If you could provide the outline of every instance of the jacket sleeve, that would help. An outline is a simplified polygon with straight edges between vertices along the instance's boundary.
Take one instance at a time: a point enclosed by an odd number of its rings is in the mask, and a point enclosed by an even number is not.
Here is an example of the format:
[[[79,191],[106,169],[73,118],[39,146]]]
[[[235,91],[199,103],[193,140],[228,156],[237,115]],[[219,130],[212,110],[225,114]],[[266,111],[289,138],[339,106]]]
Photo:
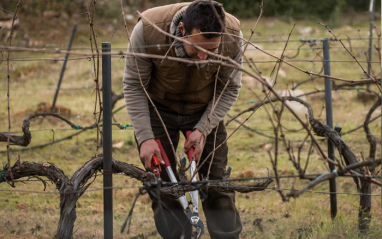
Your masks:
[[[150,122],[150,118],[147,97],[142,87],[139,77],[140,75],[143,85],[147,88],[153,66],[152,60],[150,58],[136,57],[127,55],[126,57],[124,74],[122,79],[123,85],[123,91],[127,109],[134,131],[136,137],[139,145],[146,140],[154,138]],[[130,43],[128,46],[128,53],[147,53],[143,32],[143,25],[140,20],[134,28],[130,38]]]
[[[218,77],[219,78],[216,91],[215,98],[210,101],[203,115],[199,121],[194,128],[200,130],[206,136],[218,125],[219,121],[222,121],[237,99],[241,85],[241,81],[242,71],[236,70],[226,66],[221,67]],[[237,62],[242,65],[242,48],[235,56],[233,59]],[[211,113],[214,104],[221,94],[222,94],[221,98],[212,114]],[[221,82],[227,82],[230,78],[232,74],[232,77],[225,91],[222,93],[225,85]],[[241,41],[239,41],[239,45],[242,46]],[[240,31],[240,35],[242,38],[242,34]],[[210,116],[210,121],[208,120]]]

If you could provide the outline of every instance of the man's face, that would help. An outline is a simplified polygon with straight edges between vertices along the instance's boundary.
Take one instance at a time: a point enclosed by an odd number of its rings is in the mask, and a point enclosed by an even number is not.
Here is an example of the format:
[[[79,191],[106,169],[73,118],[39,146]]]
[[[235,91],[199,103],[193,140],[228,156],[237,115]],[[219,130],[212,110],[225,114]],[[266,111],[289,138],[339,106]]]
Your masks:
[[[185,37],[185,40],[206,50],[215,53],[217,50],[220,44],[221,38],[221,36],[214,37],[210,39],[206,38],[201,34],[199,30],[194,28],[191,33],[190,35],[185,35],[184,27],[182,32]],[[204,60],[208,58],[208,54],[202,51],[197,49],[192,45],[185,43],[183,43],[184,48],[188,56],[193,59],[198,60]],[[182,26],[180,29],[182,30]]]

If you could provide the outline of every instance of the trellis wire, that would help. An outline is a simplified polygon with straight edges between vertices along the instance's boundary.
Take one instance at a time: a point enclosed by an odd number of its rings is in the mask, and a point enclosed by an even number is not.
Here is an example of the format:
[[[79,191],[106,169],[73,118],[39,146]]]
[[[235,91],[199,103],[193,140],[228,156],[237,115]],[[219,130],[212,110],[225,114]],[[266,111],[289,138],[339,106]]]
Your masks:
[[[183,185],[192,185],[205,184],[211,182],[236,182],[240,181],[242,182],[247,181],[262,180],[272,178],[272,179],[276,178],[271,176],[269,177],[258,177],[244,178],[240,178],[221,180],[208,180],[193,182],[188,181],[184,181],[176,183],[166,182],[162,182],[162,185],[166,186]],[[102,191],[106,189],[110,189],[114,190],[121,189],[138,189],[142,186],[114,186],[112,187],[101,187],[91,188],[87,189],[84,193],[96,192],[97,191]],[[26,193],[47,194],[61,194],[58,192],[52,192],[31,190],[9,189],[0,189],[0,192]],[[340,192],[327,192],[311,190],[307,190],[307,192],[325,194],[351,195],[359,196],[362,193]],[[289,175],[285,176],[279,176],[279,178],[283,179],[298,178],[298,175]],[[339,175],[338,178],[352,178],[350,177],[360,178],[360,176],[346,175]],[[258,187],[261,189],[272,191],[277,191],[277,188],[270,188]],[[380,178],[379,176],[365,175],[361,177],[370,178]],[[69,192],[64,193],[66,194],[74,194],[80,192],[80,190],[76,190]],[[280,188],[285,191],[295,190],[299,191],[295,188]],[[33,180],[15,180],[15,182],[30,182]],[[365,194],[375,197],[381,197],[381,194]],[[321,176],[318,174],[305,175],[308,176]],[[153,183],[151,187],[157,187],[157,183]],[[125,176],[124,174],[120,174],[121,176]],[[150,185],[152,183],[144,183]],[[42,181],[40,180],[34,180],[37,181]],[[249,193],[254,193],[253,191]]]

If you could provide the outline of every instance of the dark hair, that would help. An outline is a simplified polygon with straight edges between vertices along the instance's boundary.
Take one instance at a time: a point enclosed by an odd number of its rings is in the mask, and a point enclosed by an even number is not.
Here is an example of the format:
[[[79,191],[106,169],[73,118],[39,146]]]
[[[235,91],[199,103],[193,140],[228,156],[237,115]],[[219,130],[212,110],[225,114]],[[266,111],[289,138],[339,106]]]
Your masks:
[[[222,5],[214,1],[203,0],[199,0],[190,4],[187,8],[185,13],[183,17],[183,21],[185,29],[185,34],[190,34],[194,28],[199,30],[202,32],[218,32],[218,33],[222,32],[225,27],[225,14]],[[215,37],[220,36],[220,34],[205,34],[203,36],[209,39]]]

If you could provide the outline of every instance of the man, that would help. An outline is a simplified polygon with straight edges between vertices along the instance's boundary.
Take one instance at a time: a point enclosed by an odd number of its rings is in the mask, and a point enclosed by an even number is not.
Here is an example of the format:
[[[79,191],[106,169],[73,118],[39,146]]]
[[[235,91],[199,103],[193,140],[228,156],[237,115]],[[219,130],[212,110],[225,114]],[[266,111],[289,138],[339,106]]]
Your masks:
[[[199,61],[217,58],[208,53],[214,53],[232,58],[240,64],[242,59],[238,38],[231,35],[240,36],[240,23],[236,18],[224,11],[221,5],[216,2],[202,0],[191,3],[180,3],[146,10],[132,32],[128,52],[165,56],[167,59],[151,57],[127,57],[123,83],[127,109],[133,125],[141,160],[147,170],[151,172],[151,161],[154,154],[163,163],[158,145],[155,139],[160,139],[172,165],[172,170],[176,172],[176,161],[171,145],[176,149],[179,141],[179,132],[193,131],[184,146],[184,152],[195,146],[195,158],[203,160],[219,145],[225,141],[227,134],[223,119],[236,100],[241,86],[241,72],[230,68]],[[234,192],[221,192],[208,190],[203,193],[202,204],[211,238],[238,238],[242,228],[240,218],[236,208]],[[192,227],[178,201],[173,198],[160,198],[162,202],[172,211],[160,210],[157,200],[153,199],[152,208],[157,229],[162,237],[179,239],[184,232],[187,239],[191,237]],[[227,163],[228,146],[225,142],[207,161],[198,173],[200,179],[222,179]],[[152,24],[174,36],[182,38],[188,42],[179,41],[160,32]],[[171,144],[156,111],[156,107],[171,138]],[[170,181],[165,170],[162,170],[161,177],[164,181]],[[148,99],[147,94],[156,106],[154,108]],[[222,96],[215,108],[216,99]],[[212,159],[212,165],[208,175],[208,169]],[[170,59],[170,57],[179,59],[179,61]],[[222,91],[228,81],[227,88]]]

